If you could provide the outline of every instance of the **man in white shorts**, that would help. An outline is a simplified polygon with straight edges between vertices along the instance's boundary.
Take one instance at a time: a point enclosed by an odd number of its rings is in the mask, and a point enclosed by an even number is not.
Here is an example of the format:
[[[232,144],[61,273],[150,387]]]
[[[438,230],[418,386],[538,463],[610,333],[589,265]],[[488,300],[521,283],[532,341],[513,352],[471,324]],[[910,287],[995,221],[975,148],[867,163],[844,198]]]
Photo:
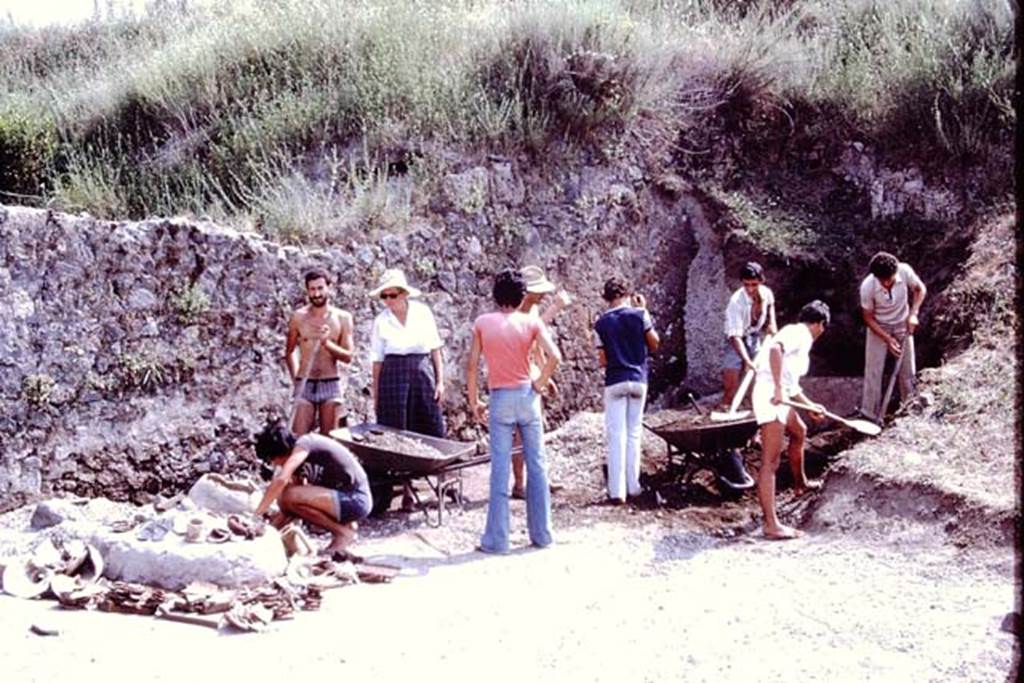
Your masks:
[[[761,430],[762,462],[758,477],[758,495],[764,515],[763,533],[766,538],[776,540],[795,538],[801,534],[798,530],[780,523],[775,510],[775,477],[779,464],[785,432],[789,432],[790,438],[787,453],[794,481],[794,489],[799,494],[818,487],[819,483],[808,480],[804,471],[804,453],[806,426],[796,411],[784,404],[784,400],[792,400],[812,406],[811,418],[817,420],[823,408],[811,402],[803,393],[798,381],[809,370],[809,353],[814,341],[825,331],[830,319],[830,312],[826,303],[816,300],[805,305],[799,313],[797,323],[785,326],[770,340],[768,350],[758,361],[755,384],[752,394],[752,407]]]

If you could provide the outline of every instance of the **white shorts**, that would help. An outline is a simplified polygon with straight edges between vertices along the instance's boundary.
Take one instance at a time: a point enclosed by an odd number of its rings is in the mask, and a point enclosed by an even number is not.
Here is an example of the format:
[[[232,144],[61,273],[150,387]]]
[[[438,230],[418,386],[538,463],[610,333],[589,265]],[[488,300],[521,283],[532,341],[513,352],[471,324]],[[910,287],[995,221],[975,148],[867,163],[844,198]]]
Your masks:
[[[758,426],[775,421],[786,423],[791,409],[789,406],[771,403],[774,393],[774,387],[772,382],[763,382],[757,381],[754,385],[751,396],[752,407]],[[784,390],[783,397],[790,398]]]

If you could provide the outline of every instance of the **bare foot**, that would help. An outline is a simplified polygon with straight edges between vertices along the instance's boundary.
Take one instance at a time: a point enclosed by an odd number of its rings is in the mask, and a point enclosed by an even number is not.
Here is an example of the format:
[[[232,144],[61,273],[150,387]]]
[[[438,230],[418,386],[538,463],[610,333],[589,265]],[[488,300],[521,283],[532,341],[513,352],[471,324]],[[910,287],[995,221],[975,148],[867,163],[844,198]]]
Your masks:
[[[770,540],[788,540],[797,538],[803,535],[803,532],[797,529],[784,525],[780,525],[776,528],[770,529],[766,527],[763,532],[764,538]]]
[[[323,549],[322,554],[329,555],[337,552],[342,553],[356,540],[357,534],[354,528],[347,528],[332,534],[332,541]]]
[[[802,496],[812,491],[820,489],[822,485],[820,481],[816,480],[807,480],[800,484],[794,485],[794,494],[797,496]]]

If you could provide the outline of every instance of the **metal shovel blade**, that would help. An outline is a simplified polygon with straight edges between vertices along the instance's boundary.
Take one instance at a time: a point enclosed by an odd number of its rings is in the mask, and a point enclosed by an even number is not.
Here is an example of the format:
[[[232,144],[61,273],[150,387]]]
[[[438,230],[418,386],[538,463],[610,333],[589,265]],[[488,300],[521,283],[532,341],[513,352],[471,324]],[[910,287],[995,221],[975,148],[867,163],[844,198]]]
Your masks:
[[[880,425],[865,419],[847,419],[843,418],[837,420],[855,430],[869,436],[876,436],[881,433],[882,429]]]

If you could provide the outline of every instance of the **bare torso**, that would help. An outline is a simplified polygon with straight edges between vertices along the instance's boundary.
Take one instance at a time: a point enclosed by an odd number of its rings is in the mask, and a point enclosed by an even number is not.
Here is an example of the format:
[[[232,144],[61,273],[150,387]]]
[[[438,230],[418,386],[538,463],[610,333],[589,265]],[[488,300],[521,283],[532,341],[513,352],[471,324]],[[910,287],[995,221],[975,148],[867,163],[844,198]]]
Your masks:
[[[308,370],[310,379],[325,379],[339,377],[345,373],[346,363],[340,363],[337,358],[321,346],[321,338],[326,327],[326,338],[336,344],[347,346],[345,339],[351,339],[352,323],[351,314],[339,308],[331,306],[318,310],[306,304],[293,313],[289,331],[290,339],[299,350],[299,359],[295,379],[301,379]]]
[[[760,318],[762,313],[763,301],[759,290],[755,290],[755,293],[751,296],[752,304],[750,311],[750,325],[756,325]]]

